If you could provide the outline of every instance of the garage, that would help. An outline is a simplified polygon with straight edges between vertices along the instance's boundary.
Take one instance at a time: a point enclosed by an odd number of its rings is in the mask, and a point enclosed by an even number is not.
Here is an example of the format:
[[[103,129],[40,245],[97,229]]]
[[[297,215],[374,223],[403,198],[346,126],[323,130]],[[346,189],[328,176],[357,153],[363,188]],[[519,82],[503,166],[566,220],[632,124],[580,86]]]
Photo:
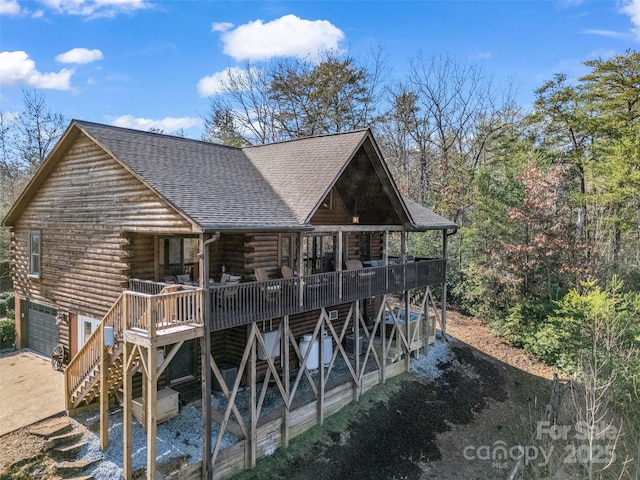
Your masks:
[[[55,309],[34,303],[28,302],[26,311],[27,315],[26,323],[27,337],[27,347],[47,356],[51,356],[54,349],[58,342],[58,328],[56,322],[56,317],[57,313]]]

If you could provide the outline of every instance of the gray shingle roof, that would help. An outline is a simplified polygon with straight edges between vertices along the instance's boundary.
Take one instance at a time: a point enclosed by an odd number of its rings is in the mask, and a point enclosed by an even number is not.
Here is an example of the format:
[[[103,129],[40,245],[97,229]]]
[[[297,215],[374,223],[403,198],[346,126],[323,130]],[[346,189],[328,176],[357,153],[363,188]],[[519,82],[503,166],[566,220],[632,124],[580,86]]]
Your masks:
[[[91,138],[168,203],[204,231],[225,230],[296,230],[313,228],[308,223],[320,202],[345,170],[350,161],[371,134],[369,130],[363,130],[294,140],[266,145],[236,148],[172,136],[74,120],[52,154],[43,164],[4,220],[5,224],[12,224],[19,215],[22,208],[29,200],[29,191],[43,181],[52,164],[51,160],[64,150],[78,130]],[[404,200],[414,230],[455,229],[456,225],[405,197]],[[394,192],[393,181],[388,179]]]
[[[458,229],[457,225],[449,220],[435,213],[409,198],[403,197],[403,199],[412,219],[412,222],[416,230]]]
[[[176,137],[103,125],[81,121],[74,121],[77,125],[165,199],[206,230],[245,228],[300,228],[302,225],[241,149]]]

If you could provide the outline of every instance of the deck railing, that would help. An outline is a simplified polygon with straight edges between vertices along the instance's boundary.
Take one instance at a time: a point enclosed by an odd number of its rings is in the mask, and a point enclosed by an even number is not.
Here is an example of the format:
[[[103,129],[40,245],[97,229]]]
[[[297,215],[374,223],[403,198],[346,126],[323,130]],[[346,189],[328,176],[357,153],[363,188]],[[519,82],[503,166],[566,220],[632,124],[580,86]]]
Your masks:
[[[328,272],[289,279],[276,279],[267,281],[246,283],[230,286],[216,286],[210,288],[210,314],[212,330],[219,330],[292,314],[300,313],[324,307],[396,292],[443,283],[445,279],[445,259],[435,259],[407,263],[335,272]]]
[[[202,289],[188,289],[175,292],[158,294],[154,295],[129,291],[124,292],[124,311],[126,311],[127,329],[135,329],[139,331],[146,331],[149,337],[155,336],[159,331],[183,325],[203,324],[203,304]]]

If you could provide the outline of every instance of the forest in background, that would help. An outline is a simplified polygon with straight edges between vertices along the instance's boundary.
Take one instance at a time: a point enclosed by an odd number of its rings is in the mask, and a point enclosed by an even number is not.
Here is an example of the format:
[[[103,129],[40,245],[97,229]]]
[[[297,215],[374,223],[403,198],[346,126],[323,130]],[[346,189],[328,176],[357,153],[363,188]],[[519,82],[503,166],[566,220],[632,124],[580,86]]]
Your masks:
[[[581,401],[576,403],[575,420],[594,426],[604,421],[617,427],[616,439],[599,438],[602,429],[592,428],[591,446],[601,441],[627,445],[614,462],[597,463],[590,456],[585,468],[591,478],[639,475],[640,432],[640,53],[630,50],[622,54],[585,62],[589,73],[575,80],[559,72],[535,92],[535,104],[526,108],[515,103],[512,85],[495,85],[477,65],[445,56],[415,56],[403,81],[389,82],[383,56],[377,51],[364,60],[327,52],[318,62],[284,58],[263,64],[247,64],[243,70],[229,71],[223,91],[210,99],[210,109],[203,117],[205,128],[202,140],[239,146],[371,127],[401,192],[460,225],[449,245],[449,301],[454,308],[486,320],[504,341],[522,348],[580,381]],[[0,112],[0,217],[4,215],[19,192],[55,144],[69,122],[59,114],[49,110],[43,93],[25,90],[23,112]],[[409,249],[417,256],[434,256],[437,243],[427,234],[411,234]],[[5,227],[0,233],[0,277],[8,277],[9,235]],[[625,425],[626,443],[621,440],[621,425]]]

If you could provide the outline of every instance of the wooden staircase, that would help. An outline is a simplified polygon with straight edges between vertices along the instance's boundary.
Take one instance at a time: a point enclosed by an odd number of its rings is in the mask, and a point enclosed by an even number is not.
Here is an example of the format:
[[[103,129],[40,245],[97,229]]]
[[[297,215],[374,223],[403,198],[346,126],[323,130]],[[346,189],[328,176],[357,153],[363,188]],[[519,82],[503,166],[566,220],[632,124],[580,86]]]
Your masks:
[[[66,410],[71,411],[83,405],[88,405],[98,397],[100,392],[101,355],[106,355],[108,389],[109,395],[114,394],[122,387],[123,376],[122,359],[123,345],[124,307],[124,293],[117,300],[82,348],[71,361],[65,370],[66,402]],[[111,347],[104,347],[104,337],[105,327],[113,328],[115,344]]]
[[[169,343],[173,337],[169,335],[173,330],[203,328],[203,303],[202,289],[184,289],[179,285],[164,286],[158,294],[149,294],[127,291],[122,293],[80,350],[65,369],[65,402],[67,413],[94,401],[100,394],[101,370],[103,363],[107,369],[108,394],[113,395],[123,387],[123,358],[125,330],[149,341],[161,336]],[[114,345],[105,347],[105,333],[107,328],[111,328],[113,332]]]
[[[73,392],[71,396],[71,403],[75,409],[83,404],[87,405],[94,401],[99,396],[100,390],[100,370],[101,366],[100,362],[85,378],[80,387]],[[113,395],[122,388],[123,382],[122,354],[123,350],[121,341],[114,348],[114,353],[109,353],[108,358],[107,380],[108,384],[108,394]]]

